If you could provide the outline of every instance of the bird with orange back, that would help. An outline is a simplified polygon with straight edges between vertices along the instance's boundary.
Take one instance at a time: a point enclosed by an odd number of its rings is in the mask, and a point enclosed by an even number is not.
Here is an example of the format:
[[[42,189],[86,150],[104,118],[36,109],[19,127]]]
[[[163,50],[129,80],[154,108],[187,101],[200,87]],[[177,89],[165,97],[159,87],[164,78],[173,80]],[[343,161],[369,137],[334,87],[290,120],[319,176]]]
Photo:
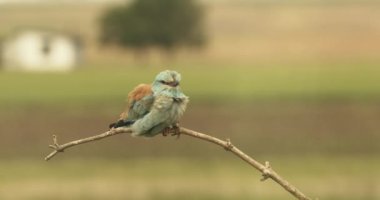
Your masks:
[[[132,131],[133,131],[132,136],[139,136],[152,137],[161,133],[165,136],[170,131],[174,129],[175,133],[179,134],[178,126],[179,120],[184,113],[189,99],[181,90],[179,86],[181,79],[181,75],[175,71],[166,70],[159,73],[156,77],[152,84],[140,84],[128,94],[128,103],[126,111],[121,114],[120,118],[117,122],[110,124],[110,128],[125,127],[131,127]]]

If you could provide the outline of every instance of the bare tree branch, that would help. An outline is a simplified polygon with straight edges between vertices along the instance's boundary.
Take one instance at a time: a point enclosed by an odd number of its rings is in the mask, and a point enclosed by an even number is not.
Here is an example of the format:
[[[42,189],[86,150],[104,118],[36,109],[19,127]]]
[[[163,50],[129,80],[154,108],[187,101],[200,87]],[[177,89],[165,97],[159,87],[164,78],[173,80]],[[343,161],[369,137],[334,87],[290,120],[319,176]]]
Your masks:
[[[184,128],[180,127],[180,134],[184,134],[204,140],[208,141],[221,146],[224,147],[225,150],[230,151],[243,160],[261,172],[263,177],[261,180],[264,181],[269,178],[273,179],[276,182],[295,197],[300,200],[312,200],[306,196],[299,190],[294,186],[277,174],[270,166],[269,162],[267,160],[264,165],[255,160],[249,156],[233,145],[229,139],[225,141],[219,139],[206,134],[201,133]]]
[[[206,134],[180,127],[180,134],[184,134],[190,136],[210,142],[218,145],[222,147],[227,151],[231,152],[261,172],[263,177],[260,181],[264,181],[270,178],[276,182],[280,185],[287,191],[295,197],[300,200],[312,200],[305,195],[299,190],[294,186],[284,179],[273,170],[267,160],[264,165],[249,156],[233,145],[229,139],[225,141],[219,139]],[[132,133],[132,129],[122,127],[120,128],[113,129],[101,134],[90,137],[77,140],[73,141],[60,145],[58,144],[57,137],[53,134],[53,145],[49,145],[49,147],[55,150],[45,157],[46,162],[58,153],[63,151],[68,148],[81,144],[97,140],[111,136],[124,133]]]
[[[52,152],[47,156],[45,158],[46,161],[50,160],[53,157],[58,153],[60,152],[64,152],[65,149],[81,144],[82,144],[98,140],[111,136],[124,133],[130,133],[132,132],[131,129],[127,128],[116,128],[118,129],[113,129],[101,134],[90,137],[77,140],[73,141],[60,145],[58,144],[57,137],[56,135],[53,135],[53,145],[49,145],[50,149],[51,148],[55,150]]]

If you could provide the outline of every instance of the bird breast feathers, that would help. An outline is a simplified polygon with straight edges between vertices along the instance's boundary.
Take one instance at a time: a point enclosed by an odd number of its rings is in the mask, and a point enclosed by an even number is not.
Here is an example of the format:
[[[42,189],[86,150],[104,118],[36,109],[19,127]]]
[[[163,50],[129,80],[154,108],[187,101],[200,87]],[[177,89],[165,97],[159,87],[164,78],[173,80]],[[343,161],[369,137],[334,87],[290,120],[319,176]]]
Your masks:
[[[157,95],[155,99],[154,106],[153,104],[154,109],[158,111],[159,112],[167,112],[168,115],[171,116],[177,120],[182,116],[186,108],[188,102],[188,98],[187,97],[181,98],[181,100],[180,101],[176,100],[172,97],[164,95]]]

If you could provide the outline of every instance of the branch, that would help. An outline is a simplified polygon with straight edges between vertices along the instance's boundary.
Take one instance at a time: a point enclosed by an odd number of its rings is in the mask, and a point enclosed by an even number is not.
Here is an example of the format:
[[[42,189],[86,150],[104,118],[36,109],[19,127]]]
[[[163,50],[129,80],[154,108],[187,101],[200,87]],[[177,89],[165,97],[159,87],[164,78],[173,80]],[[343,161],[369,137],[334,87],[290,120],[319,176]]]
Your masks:
[[[276,182],[295,197],[300,200],[311,200],[311,198],[306,197],[303,193],[294,186],[277,174],[271,167],[267,160],[264,165],[255,160],[249,156],[233,145],[229,139],[225,141],[219,139],[206,134],[201,133],[184,128],[180,127],[180,133],[188,135],[197,138],[208,141],[223,147],[225,150],[230,151],[240,158],[245,161],[252,166],[262,173],[263,179],[262,177],[261,181],[265,181],[266,179],[270,178]]]
[[[62,152],[66,149],[77,145],[86,143],[98,140],[111,136],[124,133],[132,133],[131,129],[127,128],[116,128],[118,129],[113,129],[101,134],[90,137],[77,140],[66,143],[62,145],[59,145],[57,140],[57,136],[55,135],[53,135],[53,145],[49,145],[50,149],[51,148],[55,150],[52,152],[47,156],[45,158],[46,161],[50,160],[53,157],[58,153]]]
[[[249,156],[233,145],[229,139],[225,141],[219,139],[206,134],[180,127],[180,133],[210,142],[218,145],[222,147],[227,151],[231,152],[261,172],[263,177],[260,181],[264,181],[270,178],[276,182],[295,197],[300,200],[310,200],[312,199],[306,196],[299,190],[294,186],[284,179],[273,170],[267,160],[264,165]],[[120,128],[113,129],[101,134],[90,137],[77,140],[66,143],[62,145],[58,145],[57,137],[53,134],[53,145],[48,145],[55,150],[45,157],[46,162],[58,153],[62,152],[66,149],[77,145],[82,144],[115,135],[125,133],[132,133],[132,130],[129,128],[124,128],[122,127]]]

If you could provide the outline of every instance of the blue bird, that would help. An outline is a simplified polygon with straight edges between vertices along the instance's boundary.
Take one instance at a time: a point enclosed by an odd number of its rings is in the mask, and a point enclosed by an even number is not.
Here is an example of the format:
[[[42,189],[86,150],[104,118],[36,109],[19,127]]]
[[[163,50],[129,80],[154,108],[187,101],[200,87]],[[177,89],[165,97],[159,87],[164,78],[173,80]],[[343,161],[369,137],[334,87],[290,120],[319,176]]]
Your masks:
[[[131,136],[139,136],[152,137],[160,133],[161,133],[165,136],[171,128],[176,128],[178,132],[178,125],[179,120],[184,113],[189,99],[181,90],[179,86],[181,79],[181,75],[175,71],[166,70],[159,73],[156,77],[152,84],[140,84],[128,94],[128,103],[126,111],[121,114],[120,118],[117,122],[110,125],[110,128],[115,128],[125,126],[130,126],[133,132]]]

